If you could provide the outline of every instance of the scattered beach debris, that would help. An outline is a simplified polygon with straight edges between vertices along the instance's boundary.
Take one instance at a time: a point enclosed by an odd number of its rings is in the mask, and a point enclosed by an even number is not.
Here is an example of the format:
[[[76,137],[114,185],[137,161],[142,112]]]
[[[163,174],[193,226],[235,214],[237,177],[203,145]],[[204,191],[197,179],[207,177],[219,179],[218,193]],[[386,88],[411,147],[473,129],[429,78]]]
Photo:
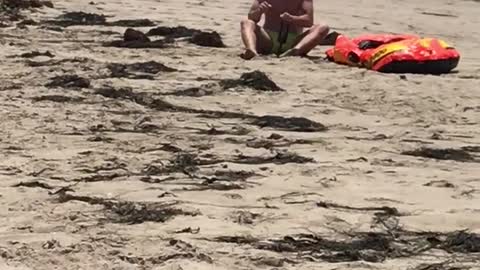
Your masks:
[[[167,32],[163,35],[165,38],[152,41],[148,36],[157,36],[157,34],[151,34],[154,33],[162,33],[161,30],[157,30],[157,32],[153,29],[146,34],[140,31],[128,28],[124,35],[124,39],[121,41],[115,41],[107,43],[106,42],[106,46],[118,47],[131,48],[164,48],[171,44],[175,42],[175,37],[182,37],[187,34],[192,34],[188,40],[192,43],[200,46],[207,47],[214,47],[221,48],[226,47],[222,40],[220,35],[216,32],[210,32],[196,31],[192,33],[187,30],[181,33],[174,33],[173,31],[171,35],[165,34],[169,32]]]
[[[205,87],[193,87],[168,93],[165,93],[165,95],[179,96],[192,97],[199,97],[206,96],[214,94],[215,91],[211,89],[209,89]]]
[[[245,73],[240,76],[240,79],[229,79],[220,81],[220,85],[225,89],[235,88],[240,86],[247,87],[257,90],[262,91],[270,91],[274,92],[285,91],[285,90],[281,88],[274,82],[262,71],[256,70],[256,71]]]
[[[155,25],[155,23],[148,19],[140,19],[120,20],[108,22],[107,20],[107,16],[103,14],[99,14],[74,11],[65,13],[59,16],[53,20],[44,21],[44,23],[58,26],[62,27],[79,26],[91,26],[95,25],[104,26],[132,27],[150,27]]]
[[[118,40],[116,41],[108,42],[103,46],[110,47],[126,48],[135,49],[159,49],[166,48],[170,46],[171,42],[170,42],[163,40],[159,40],[147,42],[143,41],[130,41]]]
[[[248,179],[258,175],[254,172],[250,171],[242,171],[222,170],[218,170],[214,172],[215,180],[228,181],[245,181]]]
[[[399,216],[401,215],[398,209],[390,207],[355,207],[337,204],[335,203],[321,201],[316,203],[318,207],[320,207],[330,209],[346,210],[355,211],[371,211],[376,212],[376,215],[389,216]]]
[[[195,183],[187,184],[189,183],[184,183],[184,185],[192,185],[197,187],[192,188],[188,188],[184,187],[179,190],[186,191],[200,191],[209,190],[224,191],[228,191],[245,189],[246,185],[243,183],[224,182],[220,181],[216,181],[212,182],[205,181],[201,183]],[[194,179],[195,181],[195,177],[191,177]]]
[[[256,125],[262,128],[268,127],[283,130],[289,131],[306,132],[315,132],[326,131],[327,127],[322,124],[308,119],[303,117],[285,117],[279,116],[268,115],[262,116],[257,118],[252,121],[252,124]]]
[[[195,34],[201,32],[200,30],[188,28],[183,26],[171,27],[160,26],[152,29],[147,32],[148,37],[149,36],[160,36],[172,38],[178,38],[191,37]]]
[[[144,34],[143,32],[136,30],[135,30],[131,28],[127,28],[124,34],[124,41],[129,42],[134,41],[145,42],[149,42],[151,41],[149,37]]]
[[[178,106],[161,99],[153,97],[151,95],[143,93],[129,93],[131,94],[129,98],[139,104],[155,110],[199,114],[203,117],[214,118],[233,118],[250,120],[250,124],[258,126],[262,128],[268,127],[286,131],[307,132],[315,132],[326,131],[327,127],[322,124],[303,117],[292,117],[274,116],[270,115],[262,116],[251,115],[242,113],[216,111],[191,108],[182,106]],[[103,90],[105,95],[105,91],[110,92],[113,96],[116,90],[112,89]]]
[[[54,4],[50,1],[44,0],[2,0],[0,3],[0,10],[9,9],[22,9],[39,8],[46,7],[53,8]]]
[[[106,16],[102,14],[98,14],[81,12],[68,12],[59,16],[54,20],[49,20],[44,22],[46,23],[63,27],[75,26],[76,25],[102,25],[106,24]]]
[[[99,135],[95,136],[94,136],[87,139],[87,141],[92,142],[102,142],[109,143],[114,141],[114,139],[112,138]]]
[[[432,263],[423,263],[413,268],[408,269],[410,270],[468,270],[472,269],[472,268],[465,266],[456,265],[452,262],[450,261],[447,261],[443,262],[430,264]]]
[[[17,83],[13,83],[8,81],[4,81],[0,87],[0,93],[1,91],[12,90],[17,90],[22,88],[22,85]]]
[[[427,232],[411,232],[400,230],[388,233],[378,232],[349,232],[347,240],[331,240],[317,235],[309,234],[287,235],[282,238],[263,240],[247,236],[223,236],[214,238],[211,241],[249,245],[261,250],[266,250],[285,254],[289,254],[297,258],[301,257],[324,261],[332,263],[362,261],[378,263],[388,259],[416,256],[432,249],[439,249],[455,253],[462,253],[466,254],[479,252],[480,246],[480,236],[476,234],[472,234],[464,231],[460,232],[443,233]]]
[[[256,165],[268,164],[270,163],[280,165],[291,163],[295,163],[299,164],[304,163],[312,163],[316,161],[312,158],[304,157],[292,152],[282,151],[270,156],[252,156],[240,155],[222,158],[208,155],[207,157],[200,157],[194,153],[182,152],[177,153],[167,164],[163,163],[160,165],[151,164],[145,167],[142,173],[148,176],[156,176],[175,173],[183,173],[197,179],[203,179],[208,183],[212,183],[216,181],[244,181],[251,177],[256,176],[256,174],[252,172],[238,171],[216,171],[213,176],[200,176],[192,174],[199,171],[200,166],[207,166],[225,163],[230,163]]]
[[[170,161],[168,165],[157,166],[155,165],[149,165],[143,169],[143,173],[150,176],[155,175],[160,175],[178,172],[183,172],[181,173],[189,174],[193,172],[198,170],[197,165],[198,167],[201,163],[197,155],[191,154],[192,153],[180,152]]]
[[[89,88],[90,86],[90,80],[84,78],[77,75],[59,75],[61,76],[56,76],[52,78],[51,78],[50,82],[45,85],[46,87],[53,88],[59,87],[68,88]]]
[[[205,175],[199,171],[195,173],[185,172],[194,181],[200,180],[203,182],[194,182],[187,185],[193,185],[198,187],[192,188],[182,188],[181,191],[196,191],[209,190],[228,191],[233,190],[244,189],[248,187],[246,180],[251,177],[258,175],[252,172],[238,171],[216,171],[213,176],[209,174]]]
[[[95,90],[95,94],[96,94],[109,98],[117,99],[121,98],[124,99],[128,99],[132,98],[134,94],[132,88],[128,87],[121,88],[117,89],[110,86],[105,86],[105,87],[98,89]]]
[[[110,77],[119,78],[142,79],[152,79],[155,77],[151,76],[162,72],[173,72],[178,70],[168,67],[163,64],[153,61],[149,61],[147,62],[141,62],[129,64],[112,63],[107,65],[107,67],[110,71]]]
[[[150,257],[133,256],[130,252],[127,257],[126,255],[120,255],[118,256],[120,260],[127,262],[131,264],[141,265],[143,267],[153,268],[157,265],[163,264],[171,260],[187,260],[192,261],[192,260],[204,262],[209,264],[213,263],[213,259],[208,255],[199,251],[198,248],[194,247],[193,245],[182,240],[171,239],[167,242],[169,246],[175,249],[175,251],[166,254],[158,255]],[[174,269],[184,269],[175,267]]]
[[[21,20],[26,18],[24,16],[20,14],[19,9],[11,9],[5,8],[0,6],[0,27],[3,28],[10,27],[12,22],[20,21]]]
[[[73,102],[80,102],[84,100],[86,98],[81,97],[77,97],[58,95],[41,95],[43,96],[34,97],[31,99],[35,102],[49,101],[54,102],[60,103]]]
[[[387,235],[371,233],[356,237],[349,241],[340,241],[330,240],[314,235],[302,234],[304,235],[286,236],[281,239],[276,239],[270,240],[266,243],[257,243],[256,248],[264,250],[268,250],[276,252],[299,253],[308,253],[312,252],[311,257],[332,263],[356,261],[378,262],[382,262],[388,257],[391,246],[391,240]]]
[[[25,18],[25,16],[21,14],[21,11],[27,9],[30,11],[35,11],[35,9],[45,7],[53,8],[54,6],[51,1],[41,0],[0,0],[0,28],[8,27],[11,26],[9,22],[14,22],[22,20],[26,21],[30,20]],[[20,23],[16,25],[24,28],[24,24]]]
[[[115,223],[138,224],[146,222],[165,222],[176,216],[181,215],[195,216],[199,214],[199,212],[191,212],[173,207],[179,203],[175,202],[164,203],[154,202],[141,202],[123,201],[111,200],[98,197],[81,196],[69,194],[65,192],[57,193],[57,201],[60,203],[64,203],[72,201],[78,201],[87,203],[93,205],[99,205],[104,206],[105,210],[107,210],[107,219]]]
[[[424,11],[422,12],[421,13],[421,14],[426,15],[441,17],[445,17],[458,18],[458,16],[456,15],[444,13],[432,12]]]
[[[143,32],[129,28],[125,32],[122,40],[117,40],[105,43],[104,46],[109,47],[129,48],[133,49],[152,48],[165,48],[175,41],[168,39],[163,39],[152,41]]]
[[[478,153],[480,153],[480,146],[463,146],[465,147],[461,147],[461,150],[469,152]]]
[[[448,234],[446,238],[440,246],[443,249],[450,252],[465,253],[476,253],[480,252],[480,234],[469,233],[468,231],[459,231],[452,233]]]
[[[173,145],[169,143],[163,143],[161,147],[157,148],[160,150],[173,153],[179,153],[183,151],[180,147]]]
[[[155,26],[155,23],[149,19],[132,19],[124,20],[126,19],[122,20],[118,20],[110,22],[107,22],[107,26],[130,27],[148,27]]]
[[[437,181],[431,181],[423,185],[426,186],[430,187],[445,188],[455,188],[455,185],[445,180],[441,180]]]
[[[185,228],[180,230],[178,230],[173,233],[178,234],[189,233],[194,234],[198,234],[200,231],[200,227],[195,228],[189,227]]]
[[[103,172],[101,173],[96,173],[74,179],[71,181],[78,182],[91,182],[89,183],[95,182],[112,181],[118,178],[127,176],[127,174],[114,172]]]
[[[221,130],[213,127],[209,129],[196,129],[198,130],[198,134],[211,135],[227,135],[240,136],[244,136],[249,134],[253,131],[252,130],[241,126],[235,126],[230,129],[231,130],[224,129],[226,130]]]
[[[250,235],[245,235],[247,236],[219,236],[212,239],[213,241],[226,243],[243,244],[254,244],[258,242],[260,240]]]
[[[242,164],[248,164],[255,165],[272,163],[274,164],[281,165],[291,163],[300,163],[298,164],[307,163],[311,163],[315,162],[313,158],[304,157],[292,152],[279,152],[274,156],[267,157],[255,156],[247,156],[241,155],[236,157],[232,162]]]
[[[86,63],[90,61],[92,61],[93,60],[88,58],[82,57],[76,57],[74,58],[70,58],[58,60],[53,60],[53,59],[45,61],[32,61],[28,60],[27,59],[26,64],[31,67],[38,67],[51,66],[60,65],[66,63],[76,63],[74,64]]]
[[[280,258],[260,256],[261,257],[256,257],[250,258],[255,264],[256,266],[263,267],[267,266],[268,267],[276,267],[272,269],[276,269],[284,266],[285,262],[294,263],[296,263],[292,260],[288,260],[284,258]]]
[[[403,155],[407,155],[426,158],[442,160],[452,160],[462,162],[471,162],[475,161],[475,157],[466,150],[464,149],[457,149],[449,148],[447,149],[422,147],[418,149],[409,151],[402,152]]]
[[[31,51],[33,52],[25,53],[22,54],[18,57],[25,58],[32,58],[36,57],[43,56],[51,58],[52,58],[56,57],[49,51],[42,52],[38,51]]]
[[[322,143],[321,141],[317,140],[304,140],[302,139],[292,140],[284,138],[280,139],[270,139],[272,138],[264,139],[260,139],[256,138],[258,139],[249,140],[246,142],[246,146],[252,148],[260,148],[269,149],[281,147],[288,147],[295,144],[309,144]]]
[[[200,46],[209,47],[213,47],[222,48],[226,47],[219,33],[215,32],[208,32],[195,29],[188,28],[183,26],[169,27],[161,26],[152,29],[147,32],[147,36],[162,36],[170,39],[187,38],[192,43]]]
[[[254,213],[247,211],[237,211],[233,213],[232,212],[232,216],[233,222],[240,224],[254,224],[255,220],[262,216],[258,213]]]
[[[208,47],[222,48],[226,47],[219,33],[215,32],[200,32],[196,33],[191,37],[190,42],[199,46]]]
[[[39,181],[31,181],[29,182],[21,182],[12,186],[13,187],[21,187],[36,188],[40,188],[50,190],[55,188],[50,185]]]

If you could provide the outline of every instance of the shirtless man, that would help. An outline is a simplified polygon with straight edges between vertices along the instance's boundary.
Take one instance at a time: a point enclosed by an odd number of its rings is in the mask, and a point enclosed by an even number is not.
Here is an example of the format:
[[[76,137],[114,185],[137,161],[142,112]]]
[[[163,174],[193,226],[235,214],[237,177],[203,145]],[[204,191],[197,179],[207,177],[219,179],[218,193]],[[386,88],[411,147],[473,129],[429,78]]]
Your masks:
[[[241,27],[242,39],[246,48],[245,52],[242,54],[242,58],[249,60],[261,54],[269,54],[274,53],[283,56],[304,56],[315,47],[321,43],[323,39],[327,36],[329,29],[327,25],[314,25],[313,0],[254,0],[248,15],[248,19],[241,21]],[[284,44],[280,45],[278,39],[279,33],[288,29],[288,35]],[[264,13],[265,21],[263,27],[257,25]],[[306,32],[303,28],[307,28]]]

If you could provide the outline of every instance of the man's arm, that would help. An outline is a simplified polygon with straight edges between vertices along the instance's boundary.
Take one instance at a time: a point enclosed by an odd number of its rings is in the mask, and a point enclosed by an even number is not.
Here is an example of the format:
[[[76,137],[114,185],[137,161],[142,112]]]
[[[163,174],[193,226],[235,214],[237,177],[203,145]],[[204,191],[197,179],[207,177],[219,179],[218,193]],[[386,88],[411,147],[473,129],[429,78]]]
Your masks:
[[[250,11],[248,15],[248,19],[253,21],[257,23],[260,21],[262,14],[266,12],[267,10],[272,8],[272,6],[265,0],[254,0],[252,5],[250,9]]]
[[[304,14],[299,16],[294,16],[287,13],[281,14],[281,18],[286,21],[294,24],[300,27],[304,27],[305,28],[310,27],[313,25],[314,21],[314,15],[313,0],[303,0],[301,8],[303,10]]]

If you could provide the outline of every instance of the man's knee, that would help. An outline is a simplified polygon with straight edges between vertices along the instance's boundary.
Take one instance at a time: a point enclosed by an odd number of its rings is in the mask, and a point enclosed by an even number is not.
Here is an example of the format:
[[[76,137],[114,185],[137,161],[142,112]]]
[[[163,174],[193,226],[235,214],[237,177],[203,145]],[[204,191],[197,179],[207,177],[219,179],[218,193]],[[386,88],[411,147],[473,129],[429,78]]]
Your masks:
[[[247,19],[245,19],[241,21],[241,28],[244,29],[254,29],[256,27],[256,23],[254,21]]]
[[[327,35],[330,30],[329,26],[325,24],[316,24],[310,29],[318,36],[322,36]]]

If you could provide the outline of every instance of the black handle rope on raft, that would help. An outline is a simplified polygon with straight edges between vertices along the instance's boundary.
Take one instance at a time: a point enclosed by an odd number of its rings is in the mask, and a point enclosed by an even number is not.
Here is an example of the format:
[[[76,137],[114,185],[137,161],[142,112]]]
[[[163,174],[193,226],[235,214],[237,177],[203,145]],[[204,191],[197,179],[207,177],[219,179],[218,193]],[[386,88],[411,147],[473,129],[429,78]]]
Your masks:
[[[289,31],[289,24],[281,20],[280,25],[280,31],[277,40],[279,44],[279,48],[277,52],[277,56],[281,56],[279,55],[281,54],[283,45],[286,43],[288,37]]]

